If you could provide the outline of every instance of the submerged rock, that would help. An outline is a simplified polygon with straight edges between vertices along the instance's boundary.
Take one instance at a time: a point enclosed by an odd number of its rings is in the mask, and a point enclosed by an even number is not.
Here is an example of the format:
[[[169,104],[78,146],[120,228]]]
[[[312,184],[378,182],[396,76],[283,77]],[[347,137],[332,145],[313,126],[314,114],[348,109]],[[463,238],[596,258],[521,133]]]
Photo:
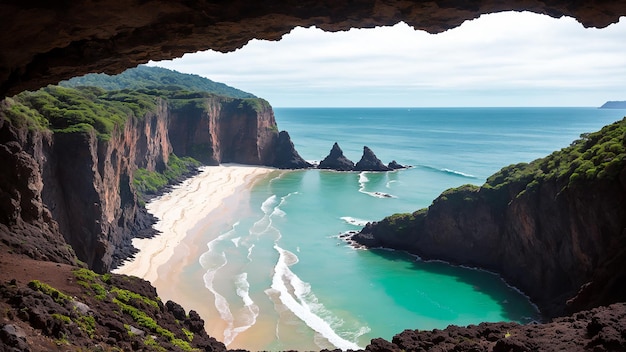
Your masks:
[[[362,157],[358,163],[354,166],[354,171],[389,171],[393,169],[383,164],[380,159],[378,159],[372,150],[369,147],[365,146],[363,148],[363,153]]]
[[[342,151],[337,142],[335,142],[328,156],[322,160],[318,166],[319,169],[331,169],[339,171],[352,171],[354,168],[354,163],[350,160],[345,157]]]

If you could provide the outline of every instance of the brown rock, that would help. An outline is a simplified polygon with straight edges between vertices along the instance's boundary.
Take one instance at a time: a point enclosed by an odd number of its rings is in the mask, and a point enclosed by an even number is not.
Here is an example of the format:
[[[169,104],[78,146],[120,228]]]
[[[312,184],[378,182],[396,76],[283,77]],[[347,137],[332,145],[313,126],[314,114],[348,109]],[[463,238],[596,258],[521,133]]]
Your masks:
[[[0,96],[12,95],[24,90],[31,90],[69,78],[91,72],[117,73],[150,60],[170,59],[189,52],[210,49],[226,52],[238,49],[252,39],[278,40],[296,26],[308,27],[314,25],[327,31],[347,30],[353,27],[369,27],[391,25],[404,21],[415,28],[435,33],[444,31],[486,13],[510,10],[520,11],[526,10],[558,17],[565,15],[577,18],[584,26],[604,27],[619,20],[626,12],[626,1],[572,2],[554,0],[534,2],[504,1],[481,1],[477,2],[449,1],[409,2],[397,0],[359,0],[348,3],[338,2],[299,1],[275,2],[244,1],[223,3],[219,2],[114,1],[98,2],[83,0],[51,3],[27,0],[3,2],[0,6],[0,77]]]

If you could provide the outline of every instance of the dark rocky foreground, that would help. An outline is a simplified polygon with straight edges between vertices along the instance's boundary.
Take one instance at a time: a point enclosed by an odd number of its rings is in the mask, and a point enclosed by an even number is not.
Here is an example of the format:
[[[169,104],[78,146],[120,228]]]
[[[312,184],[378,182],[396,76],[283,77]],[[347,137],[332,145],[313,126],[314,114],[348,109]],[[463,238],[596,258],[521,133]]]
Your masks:
[[[11,250],[0,245],[0,312],[0,351],[164,351],[188,351],[194,349],[205,351],[226,351],[225,345],[206,334],[203,319],[194,311],[187,312],[179,305],[170,301],[163,303],[150,283],[139,278],[113,274],[99,275],[89,270],[70,265],[34,260],[15,254],[10,254]]]
[[[563,351],[626,351],[626,304],[621,303],[575,314],[571,316],[557,319],[547,324],[536,324],[520,325],[513,323],[484,323],[464,327],[450,326],[442,330],[423,331],[415,330],[407,330],[393,337],[391,342],[381,339],[374,339],[364,350],[373,352],[394,351],[435,351],[480,352]]]

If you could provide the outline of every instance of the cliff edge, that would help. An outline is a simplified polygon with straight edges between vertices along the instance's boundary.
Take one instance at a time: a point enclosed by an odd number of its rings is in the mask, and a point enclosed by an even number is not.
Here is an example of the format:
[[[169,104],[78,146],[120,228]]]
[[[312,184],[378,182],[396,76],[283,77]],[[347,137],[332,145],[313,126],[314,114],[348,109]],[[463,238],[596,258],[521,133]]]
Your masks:
[[[426,260],[437,259],[498,272],[507,282],[522,290],[538,305],[545,316],[550,317],[626,300],[626,290],[622,283],[626,275],[626,119],[605,127],[599,132],[583,135],[569,147],[527,164],[511,165],[492,175],[482,187],[468,185],[445,191],[426,209],[422,209],[410,214],[397,214],[368,225],[351,238],[356,242],[369,247],[385,247],[411,252]]]

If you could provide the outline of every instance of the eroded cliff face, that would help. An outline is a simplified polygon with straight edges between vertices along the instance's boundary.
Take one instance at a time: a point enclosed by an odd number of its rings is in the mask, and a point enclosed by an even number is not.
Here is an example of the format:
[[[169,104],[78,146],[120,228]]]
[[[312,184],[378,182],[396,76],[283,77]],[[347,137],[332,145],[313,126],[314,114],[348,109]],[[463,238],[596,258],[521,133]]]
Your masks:
[[[275,166],[275,150],[278,137],[278,131],[273,111],[269,103],[256,99],[229,99],[231,98],[215,97],[204,99],[200,102],[196,101],[171,109],[170,137],[175,154],[191,156],[209,165],[216,165],[222,163],[236,163]]]
[[[626,167],[621,155],[607,153],[600,161],[612,163],[611,177],[569,180],[576,163],[564,172],[567,177],[551,178],[527,178],[511,181],[516,170],[524,170],[522,166],[505,168],[482,187],[466,186],[444,192],[427,208],[411,214],[396,215],[366,226],[361,232],[353,237],[358,243],[371,247],[384,247],[406,250],[423,258],[443,260],[458,264],[482,268],[500,273],[504,279],[530,296],[546,316],[554,316],[626,300],[626,288],[622,284],[626,276],[626,175]],[[591,146],[586,150],[601,150],[604,146]]]
[[[172,149],[168,139],[168,111],[166,103],[159,100],[156,111],[152,112],[141,118],[129,117],[124,126],[117,127],[109,140],[100,140],[94,132],[82,133],[55,133],[54,138],[54,145],[46,166],[42,164],[44,181],[43,199],[51,211],[67,241],[75,250],[78,257],[96,271],[105,272],[130,253],[127,252],[133,232],[138,232],[150,228],[151,222],[143,220],[143,214],[138,208],[138,200],[132,186],[133,172],[139,167],[154,171],[164,169]]]
[[[73,251],[66,243],[59,229],[57,222],[53,220],[52,215],[42,200],[42,192],[44,185],[41,170],[41,164],[50,148],[52,141],[51,133],[40,132],[24,129],[20,130],[13,128],[7,120],[0,116],[0,188],[0,240],[9,247],[11,251],[27,255],[35,259],[53,261],[61,263],[75,264],[76,258]],[[5,102],[0,102],[4,106]]]
[[[0,182],[2,214],[0,224],[5,242],[18,241],[19,233],[35,226],[44,238],[55,237],[49,244],[44,240],[35,248],[45,248],[51,252],[66,251],[63,255],[32,254],[36,258],[70,262],[74,259],[69,244],[75,251],[78,258],[97,272],[106,272],[132,253],[131,239],[136,236],[151,235],[152,219],[141,206],[133,185],[133,174],[138,167],[153,171],[163,171],[172,152],[180,156],[194,156],[208,164],[231,162],[272,166],[276,161],[275,152],[278,134],[273,112],[269,104],[253,104],[246,100],[214,96],[206,99],[195,100],[181,107],[158,98],[156,108],[141,117],[129,116],[123,125],[115,127],[108,139],[100,139],[94,131],[66,133],[43,131],[13,126],[6,117],[0,113],[1,170],[16,170],[11,173],[3,172]],[[3,103],[8,110],[10,104],[8,100]]]

